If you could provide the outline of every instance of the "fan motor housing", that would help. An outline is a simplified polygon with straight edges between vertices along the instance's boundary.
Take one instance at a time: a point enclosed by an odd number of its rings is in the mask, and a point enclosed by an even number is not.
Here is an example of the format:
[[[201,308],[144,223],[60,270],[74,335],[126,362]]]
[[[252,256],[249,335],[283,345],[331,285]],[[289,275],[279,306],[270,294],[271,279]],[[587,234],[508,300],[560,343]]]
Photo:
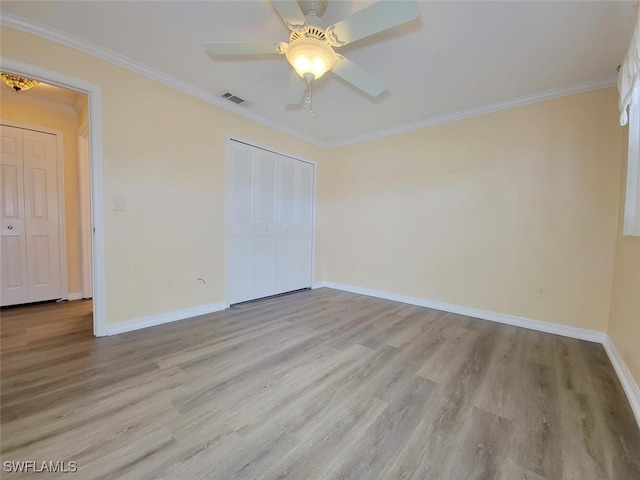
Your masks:
[[[310,15],[314,15],[320,17],[325,13],[327,6],[327,0],[299,0],[298,3],[301,9],[305,16]]]
[[[312,38],[326,42],[327,40],[325,33],[325,29],[317,27],[312,25],[306,24],[302,30],[291,31],[289,41],[292,42],[301,38]]]

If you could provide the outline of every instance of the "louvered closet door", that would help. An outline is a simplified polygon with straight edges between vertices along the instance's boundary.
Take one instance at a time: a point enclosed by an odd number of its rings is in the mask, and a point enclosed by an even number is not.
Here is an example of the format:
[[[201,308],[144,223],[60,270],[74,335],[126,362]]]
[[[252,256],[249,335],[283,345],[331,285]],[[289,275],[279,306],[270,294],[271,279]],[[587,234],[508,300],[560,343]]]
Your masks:
[[[256,148],[253,165],[254,169],[253,195],[254,199],[254,247],[255,261],[254,272],[255,284],[254,299],[272,295],[277,293],[276,282],[276,210],[275,206],[276,198],[276,167],[278,156],[273,153],[262,150]]]
[[[285,157],[280,157],[278,162],[277,183],[278,222],[277,243],[277,289],[279,293],[296,290],[295,276],[295,264],[297,256],[296,235],[296,161]]]
[[[311,286],[313,218],[313,187],[314,169],[313,165],[240,143],[231,141],[228,169],[229,206],[228,211],[228,290],[228,299],[230,304],[273,295]]]
[[[278,214],[278,236],[277,240],[278,256],[277,260],[278,270],[278,292],[284,292],[311,287],[313,216],[313,182],[314,168],[311,164],[281,156],[278,163],[278,187],[277,192]]]
[[[313,240],[313,214],[314,182],[314,166],[305,162],[297,161],[297,167],[298,173],[297,177],[298,181],[296,187],[296,203],[297,207],[296,212],[296,240],[295,257],[293,273],[293,279],[296,289],[311,287],[312,283],[312,264],[313,254],[312,250]]]
[[[230,192],[229,198],[230,206],[228,211],[229,245],[229,260],[230,264],[227,269],[228,275],[228,297],[231,304],[253,299],[254,290],[254,272],[255,258],[254,254],[253,195],[252,183],[253,179],[253,148],[238,144],[233,147],[229,164],[228,181]]]

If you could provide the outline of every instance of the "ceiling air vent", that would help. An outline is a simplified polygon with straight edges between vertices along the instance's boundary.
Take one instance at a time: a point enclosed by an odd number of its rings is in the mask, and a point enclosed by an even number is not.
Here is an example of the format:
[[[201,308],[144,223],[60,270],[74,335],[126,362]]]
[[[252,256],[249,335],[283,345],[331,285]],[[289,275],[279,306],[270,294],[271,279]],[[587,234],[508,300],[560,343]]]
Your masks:
[[[241,104],[245,102],[245,100],[241,98],[236,96],[229,92],[224,93],[220,96],[236,104]]]

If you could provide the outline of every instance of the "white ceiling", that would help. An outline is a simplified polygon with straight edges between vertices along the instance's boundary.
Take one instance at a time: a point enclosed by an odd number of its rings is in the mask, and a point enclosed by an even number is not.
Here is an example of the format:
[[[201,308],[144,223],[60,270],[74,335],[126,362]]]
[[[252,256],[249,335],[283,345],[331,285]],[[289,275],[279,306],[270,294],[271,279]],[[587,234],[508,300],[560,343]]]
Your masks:
[[[560,89],[613,83],[616,67],[623,59],[632,32],[634,2],[602,1],[587,2],[577,1],[447,1],[443,2],[419,1],[419,19],[342,48],[339,52],[384,79],[389,89],[374,100],[330,73],[321,78],[314,87],[314,118],[306,116],[306,105],[286,107],[284,101],[291,69],[283,56],[255,57],[251,59],[215,60],[203,48],[203,41],[288,41],[288,31],[269,1],[81,1],[12,2],[2,0],[2,13],[10,13],[68,33],[108,49],[216,95],[229,91],[247,101],[246,109],[326,144],[344,143],[350,139],[512,99]],[[328,0],[328,9],[324,17],[330,24],[374,2]]]

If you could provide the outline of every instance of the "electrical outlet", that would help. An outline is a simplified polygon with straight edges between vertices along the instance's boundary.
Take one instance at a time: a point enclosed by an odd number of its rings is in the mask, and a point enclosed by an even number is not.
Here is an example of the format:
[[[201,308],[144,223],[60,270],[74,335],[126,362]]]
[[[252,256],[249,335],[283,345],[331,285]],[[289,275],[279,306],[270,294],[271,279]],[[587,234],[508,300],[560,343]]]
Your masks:
[[[167,289],[173,289],[174,287],[174,282],[173,278],[165,278],[164,281],[164,288]]]
[[[357,271],[357,265],[355,262],[352,267],[354,273],[355,272]]]
[[[125,197],[123,196],[113,196],[113,210],[118,211],[124,211],[125,209]]]
[[[541,298],[542,298],[546,297],[547,291],[547,287],[543,286],[539,287],[538,287],[536,291],[536,297]]]

